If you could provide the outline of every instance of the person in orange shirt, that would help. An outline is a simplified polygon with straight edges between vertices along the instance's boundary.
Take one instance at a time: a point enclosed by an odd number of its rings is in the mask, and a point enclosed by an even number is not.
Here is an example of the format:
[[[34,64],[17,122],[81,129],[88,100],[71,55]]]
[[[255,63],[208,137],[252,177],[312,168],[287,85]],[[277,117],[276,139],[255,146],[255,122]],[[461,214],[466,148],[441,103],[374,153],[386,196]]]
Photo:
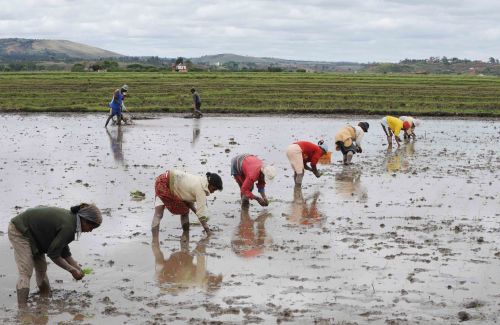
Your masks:
[[[401,141],[399,137],[400,132],[402,129],[406,131],[406,130],[410,129],[411,125],[408,121],[403,121],[398,118],[391,116],[387,116],[381,119],[381,124],[385,134],[386,134],[388,143],[388,149],[392,149],[392,136],[394,135],[398,148],[400,147],[400,143]]]
[[[288,147],[286,153],[294,172],[294,180],[296,186],[301,186],[304,174],[304,170],[310,170],[318,179],[321,175],[316,166],[321,156],[328,152],[328,147],[323,140],[320,140],[317,145],[313,143],[305,141],[299,141],[295,142]],[[310,166],[306,165],[310,162]]]

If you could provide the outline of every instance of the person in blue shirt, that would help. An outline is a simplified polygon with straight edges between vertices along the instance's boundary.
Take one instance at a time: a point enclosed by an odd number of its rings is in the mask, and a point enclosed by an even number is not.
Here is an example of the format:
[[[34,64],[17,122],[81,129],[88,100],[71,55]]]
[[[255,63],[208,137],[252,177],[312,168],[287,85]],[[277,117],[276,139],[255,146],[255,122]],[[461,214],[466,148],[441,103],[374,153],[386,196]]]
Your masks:
[[[122,115],[122,111],[123,101],[128,91],[128,87],[127,85],[123,85],[120,89],[116,89],[113,95],[113,99],[111,101],[108,105],[110,109],[110,114],[107,119],[105,126],[106,127],[113,116],[117,115],[117,121],[118,125],[121,125],[121,122],[123,118]]]

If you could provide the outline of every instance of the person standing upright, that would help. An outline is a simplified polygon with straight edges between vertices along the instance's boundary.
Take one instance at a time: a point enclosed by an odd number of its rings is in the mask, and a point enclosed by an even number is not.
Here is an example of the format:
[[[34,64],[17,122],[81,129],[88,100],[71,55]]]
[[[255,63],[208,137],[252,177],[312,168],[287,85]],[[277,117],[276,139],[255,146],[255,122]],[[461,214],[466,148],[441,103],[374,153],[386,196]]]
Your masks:
[[[202,117],[203,115],[201,111],[201,98],[195,88],[191,88],[191,90],[193,101],[193,117],[198,118]]]

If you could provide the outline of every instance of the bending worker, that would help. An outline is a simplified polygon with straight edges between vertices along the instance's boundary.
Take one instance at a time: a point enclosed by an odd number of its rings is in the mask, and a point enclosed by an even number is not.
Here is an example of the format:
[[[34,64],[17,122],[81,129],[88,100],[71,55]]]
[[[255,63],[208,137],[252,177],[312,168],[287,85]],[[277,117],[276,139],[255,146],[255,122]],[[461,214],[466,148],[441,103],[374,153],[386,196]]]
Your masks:
[[[410,128],[410,124],[408,121],[404,121],[404,122],[397,118],[392,116],[387,116],[381,119],[381,124],[385,134],[386,134],[388,143],[388,149],[392,149],[392,136],[394,135],[396,141],[399,149],[401,140],[400,141],[399,134],[401,129],[406,130]]]
[[[174,215],[180,215],[181,225],[184,233],[189,232],[189,210],[192,210],[197,216],[207,235],[210,235],[210,230],[207,223],[208,219],[207,214],[206,197],[217,190],[222,191],[223,185],[220,176],[214,173],[207,172],[205,176],[189,174],[179,170],[169,170],[157,177],[155,184],[155,195],[161,200],[155,201],[155,210],[152,225],[153,236],[158,235],[159,231],[159,225],[163,215],[165,207]]]
[[[294,172],[294,180],[296,186],[301,186],[304,174],[304,170],[310,170],[318,179],[321,175],[316,166],[321,156],[328,152],[328,147],[323,140],[320,140],[317,145],[313,143],[305,141],[299,141],[292,144],[288,147],[286,153]],[[310,166],[306,165],[310,162]]]
[[[238,184],[240,188],[242,205],[247,205],[250,200],[254,199],[262,206],[268,206],[269,203],[265,194],[266,179],[268,181],[273,180],[276,175],[276,167],[269,165],[264,165],[263,161],[254,155],[248,154],[243,154],[232,158],[231,165],[231,174]],[[255,183],[257,183],[257,188],[261,197],[255,196],[252,192]]]
[[[335,136],[336,151],[340,151],[343,155],[343,164],[347,165],[351,163],[352,158],[355,153],[362,153],[362,140],[364,136],[364,133],[368,132],[369,124],[368,122],[359,122],[357,126],[346,125],[339,130]]]
[[[409,129],[405,131],[404,138],[404,139],[408,139],[413,138],[413,140],[416,140],[416,136],[414,130],[415,132],[415,127],[420,125],[420,120],[410,116],[401,116],[398,118],[404,122],[406,121],[410,123],[410,127]]]
[[[8,227],[8,236],[14,250],[15,260],[19,271],[19,275],[16,287],[18,304],[20,308],[27,307],[30,287],[30,279],[35,268],[36,280],[41,296],[49,296],[51,289],[47,273],[47,266],[45,254],[57,265],[70,273],[76,281],[82,279],[84,275],[80,266],[77,261],[73,259],[68,244],[74,240],[76,233],[77,240],[81,232],[90,232],[102,224],[102,216],[100,210],[94,205],[83,203],[77,206],[73,206],[70,210],[55,207],[39,206],[28,209],[11,220]]]
[[[121,125],[121,122],[123,118],[122,113],[123,106],[123,101],[128,91],[128,87],[127,85],[123,85],[120,89],[116,89],[113,95],[113,97],[111,101],[108,105],[110,109],[110,114],[107,119],[105,125],[106,128],[108,124],[112,117],[116,115],[117,117],[117,121],[118,125]]]

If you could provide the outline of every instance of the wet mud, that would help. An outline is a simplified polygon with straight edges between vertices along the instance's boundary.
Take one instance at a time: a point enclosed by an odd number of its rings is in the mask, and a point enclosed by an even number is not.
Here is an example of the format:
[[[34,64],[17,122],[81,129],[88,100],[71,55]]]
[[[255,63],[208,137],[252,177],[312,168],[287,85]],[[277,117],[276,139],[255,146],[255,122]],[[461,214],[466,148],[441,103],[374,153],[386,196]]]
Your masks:
[[[142,119],[129,126],[103,128],[106,116],[73,114],[41,115],[0,115],[1,150],[0,161],[0,321],[4,323],[61,324],[265,324],[270,323],[315,324],[491,324],[500,322],[500,154],[500,122],[483,120],[426,119],[416,131],[417,141],[388,151],[385,136],[376,119],[366,118],[370,125],[362,154],[355,154],[352,166],[341,166],[339,152],[333,152],[332,164],[318,166],[323,176],[317,179],[311,172],[305,175],[302,190],[294,189],[292,174],[284,150],[294,140],[326,140],[332,148],[335,131],[347,121],[357,121],[360,117],[207,117],[197,120],[158,114],[155,119]],[[90,200],[103,209],[105,217],[102,227],[70,244],[74,259],[94,271],[79,282],[53,264],[49,264],[48,274],[54,292],[51,300],[39,297],[32,277],[29,312],[21,313],[17,311],[15,292],[17,270],[6,232],[9,219],[26,208],[41,204],[67,207]],[[169,168],[184,169],[194,173],[219,172],[224,182],[224,191],[210,196],[208,206],[213,237],[206,239],[194,216],[189,237],[182,235],[179,217],[165,213],[158,237],[152,238],[150,227],[153,214],[155,177]],[[265,189],[272,202],[266,209],[252,201],[248,208],[241,209],[237,184],[230,176],[230,159],[235,155],[249,152],[276,164],[280,174]]]

